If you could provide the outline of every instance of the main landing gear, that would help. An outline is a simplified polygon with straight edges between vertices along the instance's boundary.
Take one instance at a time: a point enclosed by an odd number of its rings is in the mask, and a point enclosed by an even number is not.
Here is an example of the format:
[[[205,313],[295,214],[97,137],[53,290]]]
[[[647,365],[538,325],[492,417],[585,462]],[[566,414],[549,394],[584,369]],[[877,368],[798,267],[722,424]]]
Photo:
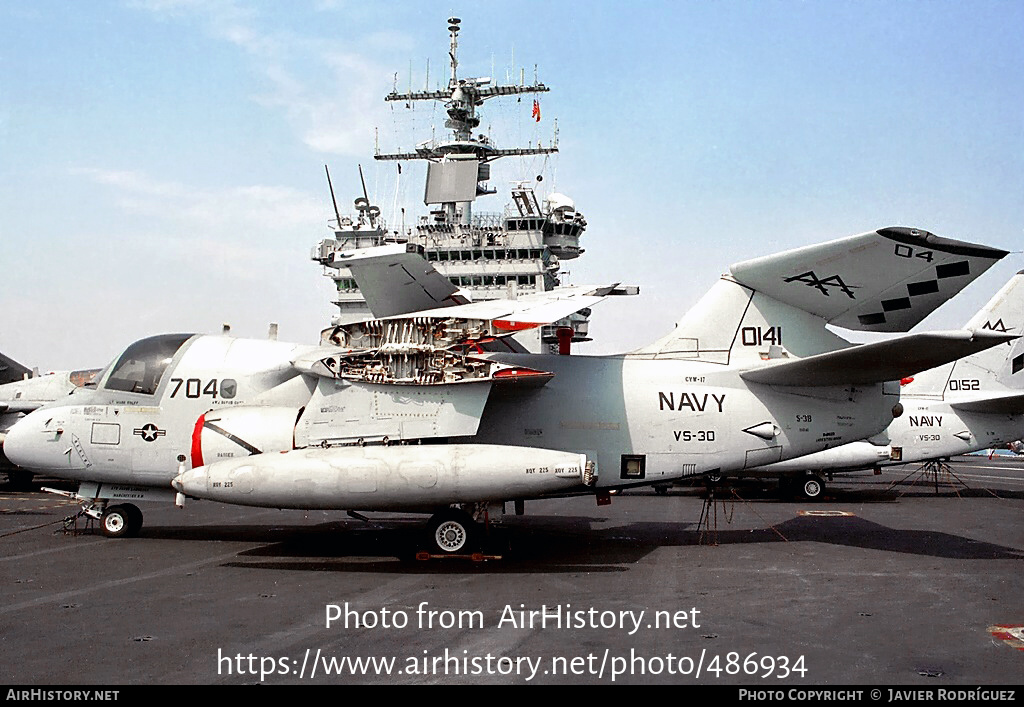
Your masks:
[[[803,478],[802,483],[801,490],[804,497],[809,500],[819,500],[823,497],[825,489],[825,484],[822,478],[815,474],[810,474]]]
[[[480,542],[481,528],[467,512],[453,508],[434,514],[428,523],[426,540],[430,552],[442,555],[451,555],[470,554],[476,550]]]
[[[506,504],[499,502],[479,502],[452,506],[438,510],[429,520],[420,542],[422,549],[415,554],[418,560],[445,558],[471,559],[475,562],[501,559],[504,553],[510,550],[507,537],[495,525],[500,526]],[[515,511],[518,516],[524,514],[524,503],[520,500],[515,500]]]
[[[803,476],[784,476],[779,478],[779,488],[782,495],[799,497],[813,501],[821,500],[825,494],[826,486],[824,479],[820,475],[813,473],[809,473]]]

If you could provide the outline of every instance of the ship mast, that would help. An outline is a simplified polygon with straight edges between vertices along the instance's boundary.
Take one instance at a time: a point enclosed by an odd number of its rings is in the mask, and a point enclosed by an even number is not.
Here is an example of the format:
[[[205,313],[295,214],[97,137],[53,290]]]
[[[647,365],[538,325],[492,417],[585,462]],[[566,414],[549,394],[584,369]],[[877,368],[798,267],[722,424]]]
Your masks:
[[[490,162],[505,156],[523,156],[555,153],[559,150],[555,141],[549,146],[497,149],[486,134],[478,133],[474,139],[473,130],[479,127],[481,120],[476,111],[489,97],[546,92],[549,88],[536,80],[532,85],[500,85],[492,82],[491,77],[459,78],[457,52],[461,19],[449,18],[451,78],[447,90],[430,90],[402,93],[394,91],[385,97],[385,101],[411,101],[434,100],[444,102],[448,117],[444,126],[452,131],[451,139],[438,143],[427,143],[417,146],[414,152],[375,154],[376,160],[424,160],[429,162],[424,204],[440,205],[440,211],[433,212],[440,222],[456,225],[471,225],[471,204],[478,196],[495,193],[482,184],[490,179]]]

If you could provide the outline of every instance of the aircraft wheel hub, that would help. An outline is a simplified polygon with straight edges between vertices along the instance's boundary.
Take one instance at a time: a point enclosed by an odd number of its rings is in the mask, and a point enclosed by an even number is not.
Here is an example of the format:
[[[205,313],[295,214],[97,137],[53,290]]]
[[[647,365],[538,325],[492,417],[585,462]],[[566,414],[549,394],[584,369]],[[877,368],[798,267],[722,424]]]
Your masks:
[[[104,528],[107,532],[115,535],[120,533],[124,530],[125,522],[123,516],[117,513],[113,513],[106,516],[103,520]]]
[[[465,545],[467,538],[467,534],[465,529],[458,521],[449,520],[439,525],[435,532],[435,540],[438,546],[445,551],[450,552],[454,552],[460,549]]]

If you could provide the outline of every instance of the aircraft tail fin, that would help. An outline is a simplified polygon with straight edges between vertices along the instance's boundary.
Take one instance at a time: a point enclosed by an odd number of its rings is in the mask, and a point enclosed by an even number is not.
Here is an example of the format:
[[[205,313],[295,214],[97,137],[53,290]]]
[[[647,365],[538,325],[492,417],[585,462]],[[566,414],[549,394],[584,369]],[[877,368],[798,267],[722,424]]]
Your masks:
[[[1007,357],[997,377],[997,381],[1002,385],[1010,389],[1016,390],[1024,389],[1024,338],[1017,340]]]
[[[893,227],[739,263],[732,266],[731,272],[738,281],[776,299],[821,317],[831,324],[848,329],[878,332],[906,332],[1003,257],[1007,251],[940,237],[918,229]]]
[[[1004,250],[940,237],[917,229],[892,227],[788,251],[735,264],[668,336],[634,353],[641,355],[731,363],[789,355],[804,357],[849,346],[847,341],[825,329],[826,324],[872,332],[906,332],[1008,253]]]
[[[914,376],[914,381],[905,388],[905,392],[920,396],[943,397],[947,391],[956,394],[981,390],[990,390],[994,387],[1024,388],[1024,373],[1014,376],[1012,370],[1013,360],[1021,351],[1021,344],[1008,341],[1005,345],[993,347],[964,358],[948,365],[926,371]],[[1017,335],[1024,333],[1024,270],[1014,275],[965,326],[968,331],[989,332]]]
[[[1024,333],[1024,270],[1015,274],[979,312],[967,323],[966,328],[977,331],[992,331],[1019,335]],[[963,362],[957,364],[956,376],[960,378],[961,368],[976,368],[978,374],[987,378],[998,379],[1006,366],[1013,344],[1007,344],[978,354]]]
[[[24,379],[28,375],[33,372],[28,368],[1,353],[0,354],[0,384],[3,384]]]
[[[941,393],[950,392],[948,399],[952,408],[959,411],[992,414],[1024,415],[1024,342],[1024,338],[1017,338],[1006,346],[999,346],[955,362],[948,377],[942,381]],[[1024,278],[1019,272],[989,304],[986,309],[1008,292],[1009,286],[1018,287],[1024,283]],[[975,332],[990,335],[1011,336],[997,331],[992,331],[993,327],[982,327]],[[990,351],[998,354],[993,358],[985,358]],[[1017,299],[1022,299],[1024,291],[1018,290]],[[1018,324],[1016,328],[1019,332],[1021,319],[1017,319]],[[1007,329],[1014,328],[1007,323]],[[994,371],[989,367],[994,364]]]

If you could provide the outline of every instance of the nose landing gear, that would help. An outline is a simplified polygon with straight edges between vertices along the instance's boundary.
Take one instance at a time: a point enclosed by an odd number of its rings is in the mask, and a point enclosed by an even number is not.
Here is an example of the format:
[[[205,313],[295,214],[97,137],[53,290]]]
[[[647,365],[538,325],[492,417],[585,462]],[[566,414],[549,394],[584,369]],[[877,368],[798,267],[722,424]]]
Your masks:
[[[133,537],[138,535],[143,523],[143,515],[139,508],[132,504],[119,504],[108,506],[104,509],[100,518],[100,525],[102,534],[112,538]]]

